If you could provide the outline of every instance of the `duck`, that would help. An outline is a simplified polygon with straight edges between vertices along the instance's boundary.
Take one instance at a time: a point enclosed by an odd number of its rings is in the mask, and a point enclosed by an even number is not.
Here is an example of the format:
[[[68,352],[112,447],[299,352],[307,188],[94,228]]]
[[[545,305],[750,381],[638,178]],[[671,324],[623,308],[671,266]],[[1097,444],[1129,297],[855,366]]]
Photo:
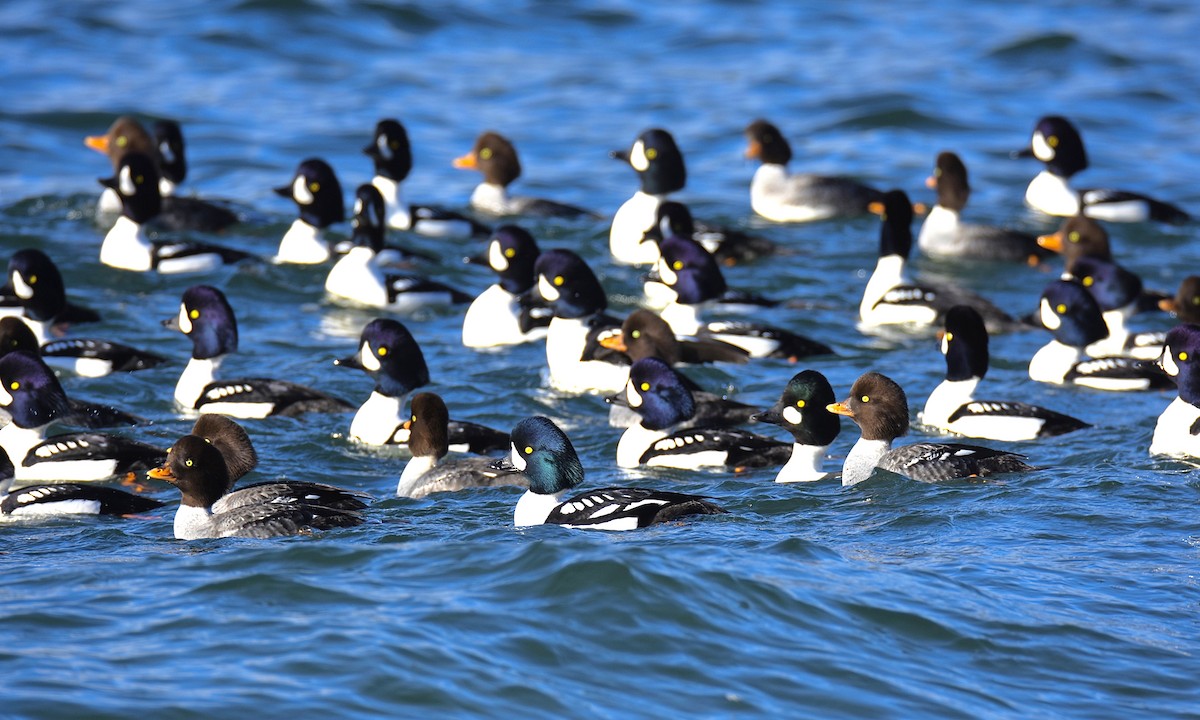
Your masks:
[[[153,140],[142,124],[132,116],[118,116],[103,135],[85,136],[84,145],[108,157],[114,173],[119,171],[122,159],[127,154],[133,152],[143,153],[152,157],[155,150]],[[101,216],[121,213],[123,205],[121,199],[114,188],[105,187],[98,200],[96,212]],[[160,174],[160,195],[170,195],[174,187],[168,182],[163,185]]]
[[[69,400],[69,413],[62,419],[65,424],[81,428],[92,429],[121,426],[132,426],[146,424],[146,419],[111,406],[87,401],[72,397]],[[41,355],[37,340],[29,326],[17,317],[2,317],[0,321],[0,358],[12,352],[22,351],[35,355]]]
[[[300,162],[289,185],[274,188],[275,194],[292,200],[298,208],[299,216],[288,229],[280,242],[274,262],[286,264],[320,264],[328,261],[332,256],[331,246],[325,236],[327,227],[345,220],[345,210],[341,186],[333,169],[323,159],[311,157]]]
[[[205,232],[219,232],[239,222],[239,215],[224,204],[177,194],[178,186],[184,182],[187,176],[186,144],[179,123],[169,119],[160,119],[153,123],[153,133],[160,173],[160,190],[164,199],[164,207],[158,223],[166,230],[193,230]]]
[[[353,405],[324,393],[293,382],[263,378],[215,379],[218,369],[228,355],[238,350],[238,329],[235,314],[223,292],[209,285],[194,285],[184,292],[177,316],[163,321],[164,327],[181,332],[192,340],[192,356],[177,382],[174,393],[175,400],[182,408],[203,413],[219,413],[241,418],[264,418],[270,416],[294,417],[309,412],[347,412],[354,409]]]
[[[487,253],[467,258],[469,263],[486,266],[497,275],[496,281],[476,297],[468,307],[463,319],[462,340],[464,346],[477,349],[494,348],[537,341],[545,338],[553,313],[551,309],[528,301],[522,303],[522,296],[529,297],[535,284],[534,265],[541,251],[532,235],[519,225],[506,224],[498,227],[489,239]]]
[[[9,284],[23,308],[23,322],[33,337],[27,338],[16,329],[10,329],[9,343],[36,352],[53,367],[86,377],[102,377],[115,372],[130,372],[154,368],[168,361],[162,356],[119,343],[93,338],[70,338],[52,339],[52,334],[72,324],[77,317],[86,322],[100,319],[97,313],[85,313],[83,308],[71,306],[67,301],[62,277],[56,264],[43,251],[27,248],[15,252],[9,261]],[[31,339],[34,348],[28,347]]]
[[[924,219],[918,235],[918,248],[925,254],[932,257],[948,257],[990,261],[1007,261],[1024,263],[1034,266],[1055,253],[1039,245],[1036,235],[1006,228],[961,222],[960,216],[967,204],[971,192],[966,166],[955,152],[943,151],[938,154],[933,172],[926,180],[926,185],[937,192],[937,202]]]
[[[750,417],[752,422],[774,424],[784,428],[794,437],[790,457],[776,476],[775,483],[815,482],[829,477],[830,473],[822,467],[829,447],[840,433],[840,417],[827,409],[837,400],[828,379],[819,371],[807,369],[793,375],[775,405]]]
[[[102,264],[119,269],[137,272],[154,272],[170,274],[208,272],[226,265],[254,259],[250,253],[213,244],[188,241],[151,242],[146,235],[145,224],[161,214],[162,206],[158,170],[153,160],[145,153],[131,152],[123,155],[114,177],[100,179],[101,184],[114,190],[122,202],[121,214],[105,236],[100,249],[100,260]]]
[[[228,469],[221,451],[203,438],[189,434],[176,441],[166,455],[165,463],[149,471],[147,476],[174,485],[181,493],[180,504],[174,517],[173,530],[176,539],[185,540],[226,537],[267,538],[310,533],[317,530],[357,526],[366,520],[360,512],[300,502],[272,502],[252,503],[221,511],[215,507],[227,493],[231,483]]]
[[[407,132],[403,124],[395,118],[386,118],[378,121],[375,127],[372,142],[361,151],[372,160],[375,172],[370,182],[381,194],[385,202],[386,226],[403,231],[409,231],[428,236],[461,239],[473,237],[486,237],[490,232],[489,227],[465,215],[435,206],[404,203],[401,185],[407,178],[413,166],[412,152]]]
[[[337,366],[362,370],[373,378],[376,384],[370,396],[357,410],[351,423],[349,437],[352,441],[372,446],[407,445],[410,440],[410,430],[404,426],[407,418],[403,409],[406,398],[413,391],[430,383],[430,373],[420,346],[404,324],[391,318],[378,318],[369,322],[361,331],[358,349],[353,355],[334,361]],[[476,423],[458,420],[449,420],[449,445],[453,451],[482,454],[507,448],[508,434]]]
[[[888,325],[908,325],[914,327],[930,327],[937,323],[952,306],[964,304],[974,306],[985,319],[992,332],[1019,328],[1013,318],[983,298],[961,289],[913,282],[908,278],[906,266],[912,245],[911,225],[913,216],[913,206],[904,190],[891,190],[885,193],[882,203],[872,206],[882,217],[877,265],[867,283],[859,309],[861,328],[870,329]]]
[[[357,511],[366,509],[368,501],[374,499],[368,494],[318,482],[280,479],[249,484],[235,489],[237,482],[258,465],[258,455],[245,428],[229,417],[215,414],[203,414],[195,422],[190,434],[206,441],[220,452],[227,470],[228,482],[225,492],[212,506],[213,513],[221,513],[245,506],[263,504],[307,504],[342,510]]]
[[[624,393],[607,398],[609,402],[625,404],[640,416],[640,423],[627,427],[616,447],[616,466],[626,468],[649,466],[694,469],[708,467],[723,467],[736,470],[785,464],[792,450],[787,444],[740,429],[692,426],[682,430],[678,427],[694,417],[695,403],[690,391],[675,371],[663,360],[649,356],[632,363]]]
[[[10,459],[4,451],[0,448],[0,516],[19,517],[73,515],[131,516],[150,512],[165,505],[162,501],[114,488],[95,484],[63,483],[25,485],[14,490],[15,470]]]
[[[1106,338],[1108,331],[1096,299],[1076,280],[1055,280],[1044,289],[1039,304],[1038,318],[1042,326],[1052,332],[1053,339],[1034,354],[1027,370],[1032,380],[1053,384],[1074,384],[1101,390],[1128,391],[1169,388],[1173,385],[1169,378],[1145,361],[1127,357],[1088,358],[1086,348]]]
[[[0,446],[13,461],[18,482],[102,480],[151,467],[165,456],[159,448],[121,436],[92,432],[77,432],[47,435],[49,427],[68,418],[72,412],[68,398],[53,372],[37,355],[17,350],[0,359],[0,405],[11,417],[11,421],[0,429]]]
[[[633,265],[651,265],[659,258],[656,245],[643,242],[645,232],[655,224],[658,206],[671,194],[684,189],[687,177],[683,155],[671,134],[662,128],[651,128],[641,133],[630,149],[613,151],[610,156],[630,165],[638,174],[641,188],[615,212],[610,229],[609,243],[611,255],[619,263]],[[695,222],[694,238],[725,263],[731,265],[774,253],[775,245],[765,239],[725,227]]]
[[[1162,311],[1172,313],[1179,322],[1185,323],[1200,324],[1200,276],[1192,275],[1182,280],[1174,296],[1160,300],[1159,307]]]
[[[518,216],[552,218],[597,218],[596,214],[579,207],[545,199],[510,195],[507,188],[521,176],[521,166],[514,146],[510,140],[496,132],[489,129],[478,136],[471,151],[453,160],[453,166],[460,169],[478,170],[483,176],[483,181],[473,191],[470,201],[471,208],[495,216]]]
[[[386,273],[380,265],[384,251],[383,197],[373,185],[364,184],[356,190],[353,245],[332,267],[325,282],[325,290],[334,301],[367,307],[388,309],[400,312],[411,312],[430,306],[469,303],[471,296],[445,284],[417,276]]]
[[[745,153],[747,159],[760,161],[760,165],[754,174],[750,188],[751,207],[756,214],[774,222],[789,223],[807,222],[866,214],[869,203],[882,199],[881,191],[849,178],[808,173],[789,173],[787,166],[794,154],[787,140],[776,126],[764,119],[756,119],[745,128],[744,133],[748,144]]]
[[[1071,271],[1064,273],[1063,278],[1078,280],[1095,299],[1100,310],[1108,332],[1107,337],[1086,348],[1087,354],[1093,357],[1127,356],[1147,360],[1156,360],[1161,354],[1166,332],[1131,332],[1125,323],[1138,312],[1144,292],[1142,281],[1136,274],[1112,262],[1092,257],[1083,257],[1076,260]]]
[[[632,487],[610,487],[583,493],[564,500],[567,492],[579,486],[584,478],[584,469],[569,438],[552,420],[542,415],[522,419],[512,429],[510,456],[494,463],[495,468],[509,472],[523,472],[529,480],[529,488],[518,501],[514,513],[514,525],[519,528],[548,524],[575,528],[626,531],[672,521],[686,516],[724,514],[725,510],[708,499],[695,495]]]
[[[1087,423],[1067,415],[1023,402],[975,399],[977,386],[987,373],[989,364],[989,337],[982,318],[974,309],[967,306],[956,306],[947,313],[939,345],[946,362],[946,377],[932,392],[918,418],[923,425],[941,431],[969,437],[1008,441],[1025,441],[1061,435],[1090,427]]]
[[[613,393],[622,389],[628,377],[629,357],[598,345],[600,335],[620,325],[620,320],[606,314],[607,297],[594,272],[579,255],[567,249],[553,249],[541,252],[535,263],[534,270],[537,281],[533,291],[540,302],[548,303],[553,308],[553,317],[548,327],[546,341],[546,353],[550,386],[557,390],[570,393],[598,392]]]
[[[1032,208],[1049,215],[1069,217],[1081,213],[1093,218],[1114,222],[1139,222],[1150,220],[1172,223],[1183,223],[1190,219],[1188,214],[1177,206],[1129,191],[1108,189],[1092,189],[1076,190],[1070,186],[1074,176],[1088,167],[1088,159],[1080,133],[1066,117],[1054,115],[1040,117],[1034,128],[1029,146],[1014,153],[1014,157],[1034,157],[1046,166],[1030,183],[1025,194],[1025,201]]]
[[[411,264],[415,261],[438,262],[437,256],[386,241],[386,205],[382,194],[373,184],[361,184],[355,191],[354,213],[351,219],[352,233],[350,237],[332,242],[331,248],[332,256],[341,259],[356,247],[369,247],[372,251],[376,264],[402,266]]]
[[[1072,275],[1075,264],[1080,258],[1088,257],[1115,263],[1108,232],[1100,223],[1087,216],[1080,214],[1066,219],[1056,232],[1038,237],[1039,245],[1051,251],[1062,255],[1064,264],[1063,276],[1068,278]],[[1142,289],[1134,312],[1138,313],[1162,309],[1162,303],[1170,298],[1170,294],[1150,289]]]
[[[1149,450],[1151,455],[1165,455],[1188,458],[1200,458],[1200,373],[1193,375],[1196,360],[1200,357],[1200,326],[1186,321],[1178,325],[1167,333],[1164,349],[1158,364],[1166,374],[1173,378],[1178,388],[1178,395],[1158,417]]]
[[[994,474],[1029,471],[1035,468],[1027,464],[1023,455],[975,445],[924,442],[893,448],[894,441],[908,432],[909,422],[907,398],[901,386],[885,375],[875,372],[867,372],[856,379],[846,400],[826,406],[830,412],[851,418],[860,428],[861,436],[847,455],[842,472],[842,486],[852,486],[868,479],[876,467],[921,482],[939,482],[957,479],[982,477]]]
[[[688,237],[671,236],[660,243],[660,256],[646,285],[657,284],[663,287],[647,292],[668,301],[660,314],[677,335],[719,341],[742,348],[753,358],[777,358],[795,362],[804,357],[833,354],[832,348],[820,342],[778,327],[744,321],[722,321],[706,322],[700,319],[701,313],[725,295],[728,288],[720,267],[713,256],[699,243]]]
[[[469,457],[444,460],[449,451],[448,430],[449,414],[442,397],[430,392],[422,392],[413,396],[411,404],[411,417],[404,425],[410,432],[408,444],[412,455],[400,477],[396,491],[398,497],[419,498],[438,492],[450,492],[471,488],[510,485],[528,486],[528,482],[523,475],[503,472],[492,467],[494,459],[479,457]]]

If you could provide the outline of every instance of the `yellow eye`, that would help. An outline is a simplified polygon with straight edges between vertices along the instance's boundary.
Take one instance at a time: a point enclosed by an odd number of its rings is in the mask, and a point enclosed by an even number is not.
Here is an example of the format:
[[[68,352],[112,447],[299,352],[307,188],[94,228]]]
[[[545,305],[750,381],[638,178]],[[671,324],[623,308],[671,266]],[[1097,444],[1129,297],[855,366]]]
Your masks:
[[[944,337],[945,341],[948,342],[952,341],[954,337],[952,332],[945,332]]]
[[[135,184],[139,184],[137,185],[143,184],[144,180],[144,176],[140,175],[139,175],[134,178]]]
[[[399,144],[398,142],[393,140],[394,141],[389,142],[389,147],[394,150],[398,149],[399,148]]]
[[[1059,314],[1064,314],[1067,310],[1067,306],[1061,303],[1056,306],[1055,311]]]
[[[1059,143],[1059,139],[1055,136],[1050,136],[1047,140],[1048,145],[1053,148],[1057,147]]]
[[[880,213],[881,221],[885,221],[887,220],[887,216],[886,212],[882,212],[884,213]]]
[[[1191,303],[1194,305],[1200,305],[1200,296],[1193,296],[1191,299]]]
[[[861,402],[869,404],[870,400],[869,396],[865,395],[861,396]]]
[[[639,386],[640,390],[644,391],[648,391],[650,388],[650,384],[647,382],[642,382]]]
[[[414,413],[414,415],[411,416],[410,422],[415,423],[417,419],[417,418]]]
[[[940,177],[943,171],[939,168],[935,168],[933,173],[935,177]]]
[[[118,136],[116,140],[118,147],[124,147],[127,145],[128,141],[127,137],[123,136]]]
[[[524,453],[528,455],[529,454],[533,453],[533,448],[530,446],[526,446],[524,449]]]
[[[320,183],[314,181],[314,182],[310,183],[309,186],[310,191],[314,193],[318,192],[320,189]]]
[[[556,286],[562,286],[565,280],[564,280],[563,276],[556,276],[553,280],[553,284]]]
[[[806,407],[806,401],[802,399],[796,402],[796,406],[799,408],[803,408]]]
[[[1187,361],[1189,357],[1188,353],[1185,351],[1178,353],[1177,358],[1181,361]]]
[[[513,258],[516,254],[516,250],[513,248],[509,248],[504,250],[504,254],[506,258]]]
[[[1075,243],[1079,242],[1081,236],[1078,231],[1072,231],[1068,234],[1068,238],[1070,242]]]
[[[672,268],[677,271],[683,269],[683,262],[678,260],[672,263]]]
[[[388,348],[386,347],[381,347],[377,350],[377,354],[381,357],[386,356],[388,352]]]
[[[14,381],[10,383],[10,389],[15,391],[19,389],[20,388],[20,384],[18,381]]]
[[[491,158],[494,152],[489,148],[484,148],[479,152],[479,157],[483,160],[487,160]]]
[[[1083,278],[1082,283],[1085,287],[1091,287],[1094,283],[1094,278],[1090,276]]]
[[[652,148],[645,150],[645,155],[647,159],[652,160],[657,157],[657,149]]]
[[[196,309],[191,309],[188,314],[189,318],[193,320],[200,318],[200,312]]]
[[[34,275],[29,277],[28,283],[29,285],[33,285],[37,283],[37,279],[38,279],[36,275]]]
[[[634,339],[640,338],[642,334],[640,330],[634,330],[631,334]],[[1196,299],[1200,300],[1200,297]]]
[[[192,467],[194,463],[194,461],[190,458],[185,460],[185,463],[184,463],[186,467]]]

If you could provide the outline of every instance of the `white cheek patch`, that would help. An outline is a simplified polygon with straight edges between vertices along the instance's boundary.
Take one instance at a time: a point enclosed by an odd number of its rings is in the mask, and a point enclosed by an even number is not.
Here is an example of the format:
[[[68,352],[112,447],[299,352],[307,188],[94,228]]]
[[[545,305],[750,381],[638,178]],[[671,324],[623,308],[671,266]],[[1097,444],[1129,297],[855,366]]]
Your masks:
[[[363,211],[363,204],[361,198],[356,198],[353,213],[356,215],[361,215]]]
[[[129,166],[125,165],[121,169],[118,176],[118,188],[121,194],[127,197],[131,197],[137,195],[137,190],[132,178],[132,172]]]
[[[168,141],[163,141],[158,148],[161,157],[164,162],[169,164],[175,162],[175,158]]]
[[[178,317],[178,325],[181,332],[185,334],[190,334],[193,328],[186,306],[181,304]]]
[[[502,272],[507,270],[509,266],[508,260],[505,256],[503,250],[499,241],[493,241],[489,248],[489,264],[492,269],[497,272]]]
[[[513,466],[522,472],[526,470],[527,464],[525,460],[518,451],[515,445],[512,445],[510,460]]]
[[[669,266],[665,259],[660,259],[658,265],[659,275],[665,285],[674,286],[678,280],[678,276]]]
[[[307,205],[312,204],[315,198],[308,188],[306,179],[302,175],[296,177],[293,183],[293,189],[292,194],[295,201],[300,204]]]
[[[782,412],[783,419],[788,423],[792,425],[801,425],[803,421],[803,414],[794,406],[787,406]]]
[[[547,279],[544,275],[539,275],[538,286],[539,292],[546,301],[553,302],[557,301],[560,296],[559,291]]]
[[[626,386],[626,396],[628,404],[632,408],[638,408],[644,403],[641,395],[635,388],[633,382],[628,382]]]
[[[1174,354],[1171,348],[1169,346],[1164,349],[1164,353],[1161,364],[1162,369],[1170,376],[1175,377],[1179,375],[1179,369],[1174,359]]]
[[[368,343],[364,342],[360,350],[360,362],[366,370],[374,372],[381,368],[381,363],[371,349]]]
[[[1043,298],[1041,302],[1040,313],[1040,318],[1043,325],[1050,330],[1057,330],[1061,325],[1061,320],[1051,307],[1048,300]]]
[[[377,138],[376,145],[381,157],[385,159],[392,159],[392,153],[387,140],[386,136],[382,135]]]
[[[3,386],[0,386],[0,406],[7,407],[13,403],[13,398],[7,391]]]
[[[24,281],[19,272],[13,272],[11,278],[14,292],[18,298],[27,300],[32,298],[34,294],[32,288]]]
[[[1036,158],[1043,162],[1047,162],[1052,161],[1055,157],[1055,150],[1048,144],[1044,135],[1040,132],[1035,132],[1032,138],[1031,147]]]
[[[649,162],[645,154],[644,143],[639,139],[634,145],[630,153],[629,160],[632,167],[639,172],[643,172],[647,170],[649,166]]]
[[[940,346],[941,352],[944,355],[948,354],[949,344],[949,340],[947,335],[943,335]]]

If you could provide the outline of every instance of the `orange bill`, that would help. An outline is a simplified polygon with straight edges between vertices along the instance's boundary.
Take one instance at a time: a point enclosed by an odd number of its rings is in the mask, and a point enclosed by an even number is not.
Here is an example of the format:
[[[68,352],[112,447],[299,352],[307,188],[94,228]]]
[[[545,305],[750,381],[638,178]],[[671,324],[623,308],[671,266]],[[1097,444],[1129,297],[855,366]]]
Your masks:
[[[147,473],[148,477],[159,480],[170,482],[175,479],[171,471],[169,466],[164,465],[162,467],[150,469]]]
[[[926,187],[930,189],[937,189],[937,180],[933,175],[926,177],[925,183]]]
[[[88,147],[99,152],[107,154],[109,149],[109,141],[107,135],[103,135],[99,136],[86,136],[83,143]]]
[[[842,415],[853,418],[854,414],[849,405],[849,400],[844,401],[827,405],[826,409],[830,412],[835,414]]]
[[[761,143],[752,139],[745,151],[745,158],[750,159],[756,159],[761,157],[762,149]]]
[[[1040,236],[1037,239],[1039,246],[1056,253],[1062,253],[1063,239],[1061,231],[1056,233]]]
[[[1158,301],[1158,305],[1159,309],[1165,312],[1174,313],[1178,313],[1180,307],[1173,298],[1164,298]]]
[[[477,156],[472,152],[453,159],[453,167],[461,169],[475,169],[478,167]]]
[[[599,344],[605,348],[614,350],[620,352],[627,352],[628,349],[624,341],[622,333],[618,332],[611,335],[604,336],[599,339]]]
[[[884,204],[880,201],[874,201],[868,204],[868,211],[873,214],[882,216],[885,212],[885,208]]]

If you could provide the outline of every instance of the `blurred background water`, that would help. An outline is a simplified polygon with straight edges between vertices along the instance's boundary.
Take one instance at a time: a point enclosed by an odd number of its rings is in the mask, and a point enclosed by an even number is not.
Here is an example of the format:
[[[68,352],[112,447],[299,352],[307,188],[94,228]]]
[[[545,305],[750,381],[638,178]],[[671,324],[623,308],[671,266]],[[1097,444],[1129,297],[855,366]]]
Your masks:
[[[1041,403],[1096,424],[1094,429],[1018,448],[1043,470],[982,485],[929,486],[886,477],[849,490],[831,482],[781,488],[768,470],[742,474],[618,471],[601,398],[561,396],[544,388],[541,345],[477,354],[461,348],[459,312],[401,317],[423,346],[435,384],[456,415],[506,429],[526,414],[549,414],[571,433],[588,469],[587,485],[644,484],[712,495],[730,515],[620,535],[511,527],[516,490],[484,490],[416,501],[391,498],[405,456],[355,447],[344,438],[349,416],[250,421],[264,478],[283,476],[334,482],[375,494],[371,524],[317,538],[180,542],[171,537],[172,506],[145,519],[14,521],[0,525],[0,665],[6,677],[0,715],[40,717],[365,716],[561,716],[1076,717],[1197,716],[1197,478],[1191,466],[1146,455],[1154,421],[1171,394],[1116,395],[1031,384],[1024,364],[1047,337],[1036,331],[994,338],[990,395]],[[243,345],[226,372],[288,377],[361,402],[371,381],[330,362],[352,352],[372,312],[339,308],[323,298],[324,268],[257,266],[196,278],[139,276],[99,266],[94,203],[109,163],[81,145],[122,113],[179,119],[189,140],[191,193],[234,199],[254,212],[220,242],[268,255],[293,217],[291,204],[271,193],[309,155],[328,159],[348,193],[372,172],[361,151],[379,118],[399,117],[412,137],[416,166],[406,186],[410,199],[464,208],[478,177],[450,167],[484,128],[510,136],[523,158],[522,190],[611,214],[637,187],[632,170],[606,157],[651,125],[671,129],[688,158],[687,200],[699,216],[752,228],[786,248],[781,258],[729,270],[730,285],[805,302],[806,310],[770,309],[762,318],[833,344],[839,356],[812,360],[841,394],[868,368],[896,377],[917,406],[940,379],[944,362],[929,336],[867,337],[855,330],[856,306],[876,253],[877,221],[865,218],[803,226],[776,226],[752,218],[742,128],[759,115],[778,124],[796,149],[795,168],[847,174],[932,202],[922,183],[940,149],[958,151],[973,176],[971,219],[1047,232],[1057,224],[1025,211],[1020,198],[1037,163],[1011,160],[1041,114],[1066,114],[1082,129],[1092,161],[1086,184],[1133,187],[1200,211],[1200,61],[1194,49],[1200,14],[1190,3],[954,2],[454,2],[437,3],[240,1],[88,3],[15,0],[0,6],[4,100],[0,113],[0,239],[6,252],[39,246],[59,262],[73,298],[104,310],[106,321],[85,331],[170,355],[173,365],[122,377],[66,380],[67,391],[118,404],[156,421],[130,433],[167,446],[191,425],[172,405],[171,388],[191,348],[159,325],[194,281],[222,286],[238,313]],[[1165,291],[1197,269],[1196,225],[1110,227],[1119,260]],[[641,291],[636,272],[610,262],[604,221],[526,223],[544,247],[572,247],[594,263],[618,312],[633,308]],[[1015,312],[1027,312],[1057,270],[920,261],[920,272],[973,286]],[[767,408],[799,367],[771,361],[694,372],[705,383]],[[481,246],[405,238],[444,259],[427,271],[477,292],[491,280],[458,260]],[[847,425],[832,449],[837,465],[858,434]]]

